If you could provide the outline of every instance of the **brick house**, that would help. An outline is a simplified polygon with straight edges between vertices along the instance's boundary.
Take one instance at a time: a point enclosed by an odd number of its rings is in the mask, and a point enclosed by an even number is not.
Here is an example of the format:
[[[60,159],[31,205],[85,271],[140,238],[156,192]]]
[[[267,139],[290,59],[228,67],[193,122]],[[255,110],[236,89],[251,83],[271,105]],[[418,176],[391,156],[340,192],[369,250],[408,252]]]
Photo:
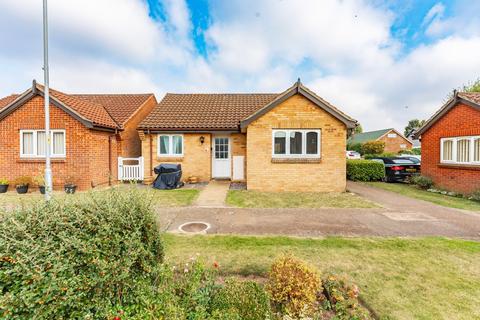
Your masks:
[[[412,140],[411,141],[396,130],[392,128],[387,128],[389,129],[385,129],[353,134],[348,140],[348,144],[352,144],[363,143],[371,141],[382,141],[385,143],[385,147],[384,152],[393,153],[397,153],[404,150],[411,150],[413,146]]]
[[[454,96],[441,107],[416,133],[416,137],[421,139],[422,145],[422,174],[432,178],[437,186],[450,190],[467,193],[480,189],[480,93],[459,93],[455,92]]]
[[[68,180],[73,180],[80,190],[111,183],[117,176],[117,157],[139,157],[141,153],[141,144],[136,128],[157,103],[154,94],[66,94],[50,88],[50,109],[52,149],[51,151],[54,188],[59,188]],[[0,99],[0,178],[5,178],[11,181],[20,176],[34,177],[43,174],[45,165],[45,147],[43,87],[34,81],[32,87],[23,93],[11,95]]]
[[[346,164],[345,155],[347,135],[356,127],[357,122],[312,92],[299,82],[280,94],[167,94],[152,112],[139,126],[142,143],[142,153],[145,159],[145,177],[152,179],[154,167],[160,163],[178,163],[182,165],[184,179],[194,176],[201,181],[208,181],[212,179],[229,179],[233,181],[245,181],[248,189],[264,191],[300,191],[343,192],[346,186]]]

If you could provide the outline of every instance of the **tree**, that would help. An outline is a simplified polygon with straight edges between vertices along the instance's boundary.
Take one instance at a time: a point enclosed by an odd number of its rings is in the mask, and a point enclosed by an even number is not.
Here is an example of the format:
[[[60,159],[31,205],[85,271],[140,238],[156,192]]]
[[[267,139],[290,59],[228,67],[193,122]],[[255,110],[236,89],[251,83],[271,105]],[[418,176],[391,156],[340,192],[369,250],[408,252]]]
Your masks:
[[[384,151],[385,146],[385,142],[381,141],[369,141],[362,144],[362,154],[382,154]]]
[[[359,133],[363,133],[363,129],[361,125],[362,124],[357,124],[359,125],[355,128],[354,132],[355,134]]]
[[[471,83],[467,85],[464,85],[460,91],[467,92],[480,92],[480,78],[478,78],[478,79]]]
[[[404,133],[404,134],[407,138],[412,132],[412,131],[417,130],[425,123],[425,120],[413,119],[411,120],[410,120],[405,128]]]

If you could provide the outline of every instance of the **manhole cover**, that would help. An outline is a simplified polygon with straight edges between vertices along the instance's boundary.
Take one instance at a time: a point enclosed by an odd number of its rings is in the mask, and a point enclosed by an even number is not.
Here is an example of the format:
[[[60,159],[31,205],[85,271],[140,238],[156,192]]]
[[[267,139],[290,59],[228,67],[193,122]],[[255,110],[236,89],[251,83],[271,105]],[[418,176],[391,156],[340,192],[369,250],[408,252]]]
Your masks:
[[[178,228],[180,232],[189,233],[206,233],[207,230],[210,229],[210,224],[203,222],[188,222],[183,224]]]

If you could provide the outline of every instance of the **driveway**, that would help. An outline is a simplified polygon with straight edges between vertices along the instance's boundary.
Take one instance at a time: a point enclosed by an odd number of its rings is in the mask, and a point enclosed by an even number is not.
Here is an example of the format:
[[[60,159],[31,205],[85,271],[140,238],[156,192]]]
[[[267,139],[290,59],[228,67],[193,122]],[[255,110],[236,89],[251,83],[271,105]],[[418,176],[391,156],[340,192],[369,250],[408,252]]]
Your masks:
[[[212,224],[207,233],[258,235],[274,235],[311,236],[318,237],[330,235],[349,236],[403,236],[410,237],[433,236],[440,236],[475,239],[480,241],[480,213],[442,207],[425,201],[410,198],[391,192],[367,186],[363,184],[348,182],[348,190],[380,204],[384,208],[370,209],[307,209],[303,208],[273,209],[251,209],[216,207],[202,207],[162,208],[158,210],[161,223],[168,231],[177,232],[180,225],[190,221],[200,221]]]

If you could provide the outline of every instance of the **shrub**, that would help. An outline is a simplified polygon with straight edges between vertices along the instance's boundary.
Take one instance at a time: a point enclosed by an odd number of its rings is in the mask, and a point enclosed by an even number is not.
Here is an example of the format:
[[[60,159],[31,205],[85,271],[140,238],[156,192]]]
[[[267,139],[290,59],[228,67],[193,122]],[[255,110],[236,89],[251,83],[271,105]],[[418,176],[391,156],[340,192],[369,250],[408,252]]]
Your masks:
[[[470,199],[477,201],[480,201],[480,189],[477,189],[477,190],[473,192],[470,196]]]
[[[417,176],[413,176],[410,178],[410,182],[416,185],[422,189],[426,189],[424,190],[430,189],[433,185],[434,184],[431,178],[425,176],[419,175]]]
[[[384,153],[386,152],[379,154],[366,154],[364,155],[364,159],[369,160],[374,158],[383,157],[396,157],[397,155],[393,153]]]
[[[413,148],[412,151],[414,155],[421,155],[421,148]]]
[[[358,299],[359,293],[359,288],[346,278],[332,274],[327,274],[321,279],[324,287],[325,303],[324,303],[326,310],[330,309],[335,311],[335,319],[344,320],[364,320],[371,319],[368,311],[361,306]]]
[[[385,172],[384,165],[379,162],[368,160],[347,160],[347,179],[355,181],[373,181],[380,180],[385,177]]]
[[[361,154],[363,154],[362,148],[362,144],[360,143],[352,143],[347,145],[347,150],[351,151],[355,151]]]
[[[0,178],[0,185],[7,185],[9,184],[9,180],[5,178]]]
[[[415,154],[412,150],[408,150],[408,149],[406,150],[402,150],[398,151],[398,154],[401,155],[415,155]]]
[[[26,186],[32,183],[32,178],[28,176],[23,176],[16,178],[14,181],[15,186]]]
[[[137,190],[126,192],[112,190],[96,193],[64,203],[54,201],[42,202],[31,208],[24,208],[4,214],[0,228],[0,304],[3,317],[13,319],[42,319],[105,318],[114,307],[125,305],[134,305],[138,302],[139,290],[149,287],[156,277],[155,268],[163,261],[164,253],[161,238],[156,220],[144,193]]]
[[[314,268],[304,262],[288,255],[279,258],[274,262],[269,273],[267,285],[267,289],[270,294],[271,299],[277,311],[287,315],[297,317],[303,315],[309,315],[315,313],[315,305],[317,301],[317,294],[322,290],[321,281],[317,272]]]
[[[369,141],[362,144],[362,154],[380,154],[384,152],[385,144],[385,142],[381,141]]]
[[[270,301],[267,293],[261,285],[253,281],[238,281],[240,280],[230,279],[226,280],[225,285],[216,292],[213,298],[212,305],[213,314],[226,314],[238,316],[238,319],[253,320],[262,320],[271,318]]]

